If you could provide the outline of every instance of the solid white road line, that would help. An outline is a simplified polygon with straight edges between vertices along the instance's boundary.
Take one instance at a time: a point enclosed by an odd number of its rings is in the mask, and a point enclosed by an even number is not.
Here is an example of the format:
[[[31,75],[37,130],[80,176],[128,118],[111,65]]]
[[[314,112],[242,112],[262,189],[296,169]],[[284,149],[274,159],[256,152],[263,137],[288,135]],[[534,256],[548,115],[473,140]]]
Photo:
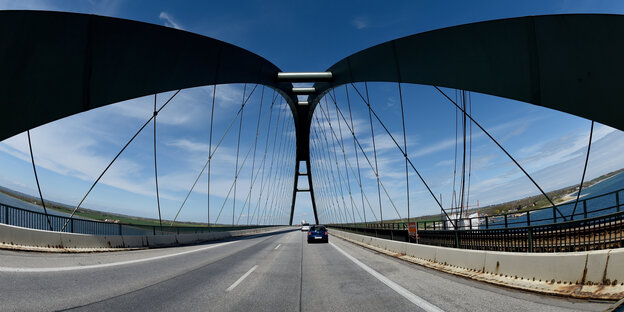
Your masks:
[[[82,270],[102,268],[133,264],[161,259],[193,253],[230,244],[237,242],[238,241],[232,241],[230,242],[220,243],[197,249],[177,253],[158,256],[147,258],[132,260],[109,263],[91,265],[62,267],[40,268],[26,268],[4,267],[0,267],[0,272],[21,273],[40,273],[57,272],[78,270]]]
[[[275,250],[277,250],[281,245],[282,244],[278,244],[274,249]]]
[[[443,310],[412,293],[408,290],[397,284],[378,272],[371,268],[366,265],[347,253],[333,243],[329,243],[341,253],[360,267],[398,293],[405,298],[421,308],[426,311],[431,312],[443,312]]]
[[[227,291],[231,291],[232,290],[239,284],[248,276],[258,267],[258,265],[254,265],[253,267],[242,276],[229,287],[225,290]]]

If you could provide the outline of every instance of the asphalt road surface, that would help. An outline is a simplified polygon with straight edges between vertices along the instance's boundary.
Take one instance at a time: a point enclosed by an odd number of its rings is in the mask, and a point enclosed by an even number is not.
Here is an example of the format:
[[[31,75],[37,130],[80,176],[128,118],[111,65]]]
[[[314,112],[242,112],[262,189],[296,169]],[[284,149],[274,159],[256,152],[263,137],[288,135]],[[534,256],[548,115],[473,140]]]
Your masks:
[[[81,254],[64,254],[0,251],[0,311],[50,311],[59,310],[82,311],[297,311],[562,311],[601,311],[609,307],[609,302],[594,302],[534,294],[481,283],[425,268],[372,251],[331,236],[329,244],[306,244],[306,232],[290,231],[193,246],[120,252]]]

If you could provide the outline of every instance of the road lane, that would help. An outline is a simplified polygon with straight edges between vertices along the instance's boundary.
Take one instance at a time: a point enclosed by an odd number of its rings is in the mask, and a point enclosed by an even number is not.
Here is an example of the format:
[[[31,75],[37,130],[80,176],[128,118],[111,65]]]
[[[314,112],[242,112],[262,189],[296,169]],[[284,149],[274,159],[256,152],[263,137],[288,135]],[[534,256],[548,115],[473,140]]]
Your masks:
[[[388,278],[364,264],[337,246],[333,243],[330,243],[332,247],[333,247],[365,271],[373,276],[409,301],[416,305],[422,309],[428,312],[442,312],[444,311],[427,301],[416,295],[412,293],[400,285],[394,282]]]
[[[528,293],[485,284],[428,269],[372,251],[334,237],[330,241],[350,256],[348,257],[330,244],[306,244],[306,232],[295,231],[235,240],[223,246],[221,241],[207,245],[112,253],[68,255],[0,251],[0,266],[13,267],[53,267],[93,265],[131,261],[127,264],[61,272],[0,272],[0,311],[45,311],[69,309],[79,311],[317,311],[421,311],[422,309],[364,269],[349,258],[354,259],[423,300],[446,311],[489,311],[494,310],[517,311],[593,311],[603,310],[609,305]],[[149,258],[153,260],[134,261]]]
[[[456,276],[420,266],[370,250],[343,240],[334,238],[333,242],[343,250],[386,277],[427,301],[446,311],[602,311],[610,305],[606,302],[594,302],[544,295],[492,285]]]
[[[0,272],[0,310],[19,310],[30,311],[57,310],[109,301],[106,305],[100,306],[101,310],[129,310],[138,310],[151,306],[158,308],[159,301],[175,302],[179,289],[193,290],[195,284],[200,284],[208,280],[211,294],[218,290],[223,291],[252,266],[240,260],[256,255],[259,250],[271,244],[273,239],[279,234],[238,239],[235,243],[177,257],[171,257],[159,260],[116,267],[63,272],[33,273],[12,273]],[[178,248],[164,248],[157,250],[91,254],[81,256],[83,262],[92,264],[100,255],[108,261],[116,261],[129,258],[135,259],[156,254],[178,253]],[[132,302],[125,306],[119,304],[123,298],[135,296],[147,290],[153,290],[161,296],[155,300],[148,299]],[[77,261],[70,255],[57,255],[49,261],[51,266],[63,266],[63,259],[72,264]],[[42,254],[23,252],[10,252],[11,262],[17,262],[21,257],[24,261],[34,255]],[[173,288],[162,287],[170,284],[170,281],[181,282]],[[4,263],[4,259],[7,252],[0,254],[0,263]],[[183,247],[184,250],[206,247],[200,246]],[[38,257],[37,261],[44,261],[46,257]]]
[[[303,240],[304,251],[302,311],[419,311],[418,307],[382,283],[341,254],[329,244],[319,243],[308,244]],[[333,243],[339,240],[334,237],[329,237]],[[305,239],[305,233],[302,238]]]

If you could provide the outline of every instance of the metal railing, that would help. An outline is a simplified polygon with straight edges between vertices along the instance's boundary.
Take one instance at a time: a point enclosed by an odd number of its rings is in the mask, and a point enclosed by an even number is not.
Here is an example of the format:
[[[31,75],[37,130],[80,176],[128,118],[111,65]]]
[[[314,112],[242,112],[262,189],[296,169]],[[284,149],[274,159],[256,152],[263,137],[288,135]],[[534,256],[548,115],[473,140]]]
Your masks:
[[[467,225],[453,230],[439,221],[425,221],[417,222],[418,235],[417,239],[409,236],[406,222],[384,223],[350,224],[330,225],[330,227],[382,238],[439,246],[469,249],[524,252],[558,252],[592,250],[624,247],[624,212],[621,208],[623,205],[620,194],[623,190],[584,199],[580,201],[578,207],[579,213],[569,214],[564,222],[560,216],[544,219],[532,219],[528,213],[525,220],[512,220],[507,213],[500,216],[484,217],[484,221],[477,226],[473,222],[474,218],[464,219]],[[609,205],[609,198],[615,199]],[[552,221],[544,224],[545,219]],[[581,215],[582,219],[574,218]],[[492,219],[502,221],[492,222]],[[544,211],[552,208],[540,209]],[[596,209],[587,209],[591,207]]]
[[[222,231],[240,230],[267,227],[272,225],[229,226],[173,226],[145,225],[97,221],[47,214],[51,224],[49,224],[44,213],[37,212],[11,206],[0,203],[0,223],[27,228],[43,230],[49,230],[51,225],[53,230],[60,232],[64,224],[68,222],[63,232],[99,235],[155,235],[178,234],[193,234]]]

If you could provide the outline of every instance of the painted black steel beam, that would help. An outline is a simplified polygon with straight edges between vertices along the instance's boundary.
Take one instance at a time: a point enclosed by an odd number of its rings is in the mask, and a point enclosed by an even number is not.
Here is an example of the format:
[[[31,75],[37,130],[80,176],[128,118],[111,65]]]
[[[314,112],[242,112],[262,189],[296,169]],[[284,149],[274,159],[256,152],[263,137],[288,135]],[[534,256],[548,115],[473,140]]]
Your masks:
[[[478,92],[516,100],[554,109],[599,122],[624,131],[624,105],[624,93],[620,92],[624,81],[624,34],[624,16],[601,14],[566,14],[522,17],[474,23],[425,32],[386,42],[350,55],[326,70],[334,75],[331,82],[319,82],[313,86],[320,92],[308,98],[312,113],[320,98],[331,88],[348,83],[369,81],[402,82],[453,88]]]

